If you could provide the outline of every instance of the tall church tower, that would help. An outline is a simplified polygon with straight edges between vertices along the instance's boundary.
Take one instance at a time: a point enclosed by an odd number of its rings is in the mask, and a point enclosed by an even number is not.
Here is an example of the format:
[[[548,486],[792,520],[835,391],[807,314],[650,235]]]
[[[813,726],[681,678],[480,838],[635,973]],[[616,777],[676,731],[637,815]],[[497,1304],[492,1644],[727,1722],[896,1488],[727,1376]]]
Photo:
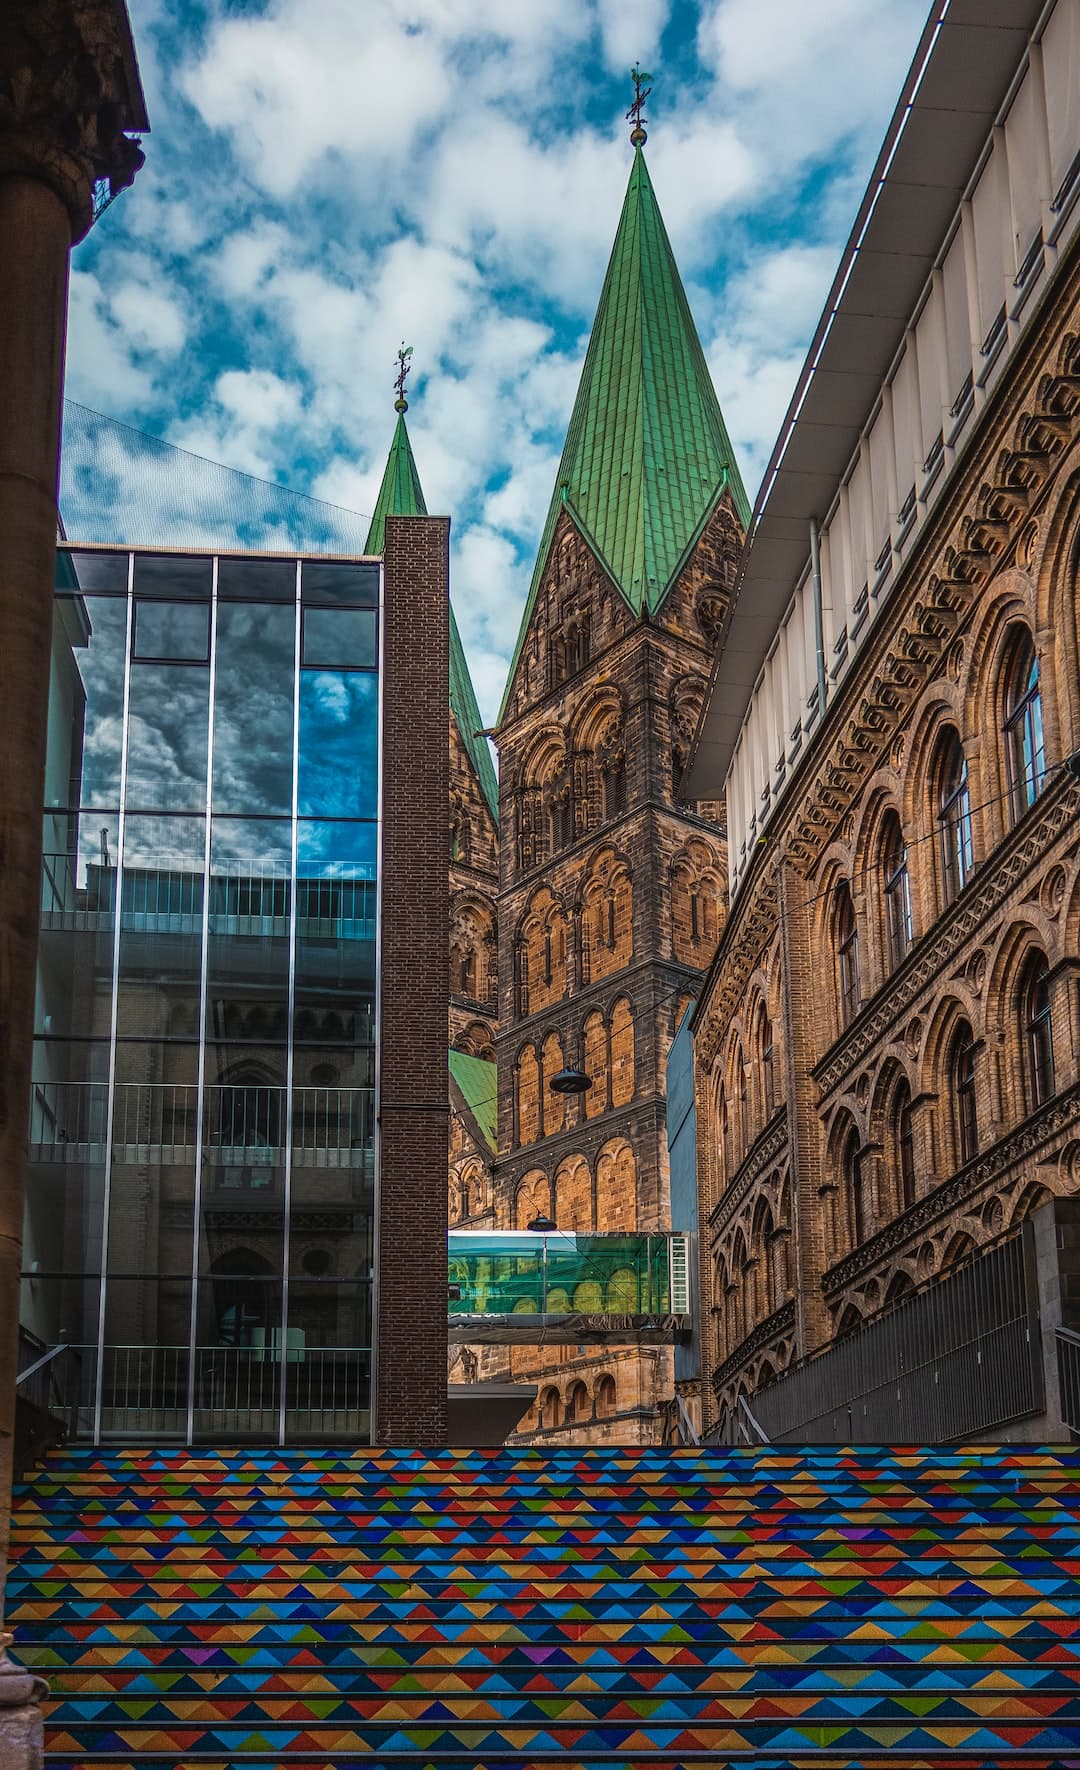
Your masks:
[[[670,1224],[664,1096],[666,1054],[681,1014],[713,955],[724,914],[726,847],[716,808],[679,804],[675,793],[702,700],[748,517],[746,496],[645,162],[639,125],[630,178],[529,592],[498,727],[500,832],[497,1219],[504,1226],[524,1226],[539,1211],[566,1231],[662,1229]],[[513,1371],[541,1387],[532,1426],[544,1442],[656,1442],[662,1430],[660,1403],[672,1393],[671,1354],[665,1348],[514,1348]],[[593,1085],[577,1098],[551,1091],[551,1079],[566,1066],[585,1070]]]

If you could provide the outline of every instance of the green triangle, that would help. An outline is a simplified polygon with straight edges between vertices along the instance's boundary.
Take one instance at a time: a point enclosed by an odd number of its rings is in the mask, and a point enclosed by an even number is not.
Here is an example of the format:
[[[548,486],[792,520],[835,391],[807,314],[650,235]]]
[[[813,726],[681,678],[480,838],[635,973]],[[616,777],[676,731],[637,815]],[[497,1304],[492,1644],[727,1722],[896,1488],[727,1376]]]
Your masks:
[[[385,520],[388,515],[405,516],[422,516],[428,514],[403,414],[399,413],[393,439],[365,545],[366,554],[382,554],[385,546]]]

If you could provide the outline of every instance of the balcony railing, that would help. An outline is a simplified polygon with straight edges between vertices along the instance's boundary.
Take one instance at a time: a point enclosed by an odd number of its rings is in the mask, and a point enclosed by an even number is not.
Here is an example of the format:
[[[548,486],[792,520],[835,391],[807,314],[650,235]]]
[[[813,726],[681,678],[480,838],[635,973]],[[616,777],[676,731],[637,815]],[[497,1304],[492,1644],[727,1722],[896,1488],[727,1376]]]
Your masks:
[[[284,1086],[212,1084],[204,1088],[202,1140],[208,1159],[219,1166],[282,1161],[290,1132],[294,1159],[304,1165],[371,1168],[374,1133],[374,1090],[306,1087],[293,1090],[291,1128],[286,1115],[287,1094]],[[116,1160],[172,1164],[192,1160],[199,1140],[198,1089],[192,1084],[117,1083],[113,1111],[113,1146]],[[40,1161],[103,1160],[108,1128],[108,1088],[106,1083],[40,1082],[32,1090],[30,1139],[32,1155]]]

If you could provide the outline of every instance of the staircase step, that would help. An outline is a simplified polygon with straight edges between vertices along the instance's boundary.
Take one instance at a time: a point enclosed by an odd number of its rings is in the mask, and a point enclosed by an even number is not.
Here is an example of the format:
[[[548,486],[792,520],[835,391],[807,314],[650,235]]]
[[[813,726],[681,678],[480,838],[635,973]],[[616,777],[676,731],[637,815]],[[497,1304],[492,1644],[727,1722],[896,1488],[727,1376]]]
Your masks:
[[[453,1764],[479,1770],[754,1764],[756,1770],[851,1770],[888,1763],[917,1770],[1001,1770],[1002,1765],[1080,1768],[1080,1450],[977,1447],[858,1451],[375,1452],[65,1449],[19,1489],[13,1519],[8,1611],[23,1658],[52,1684],[46,1709],[48,1765],[231,1766]]]

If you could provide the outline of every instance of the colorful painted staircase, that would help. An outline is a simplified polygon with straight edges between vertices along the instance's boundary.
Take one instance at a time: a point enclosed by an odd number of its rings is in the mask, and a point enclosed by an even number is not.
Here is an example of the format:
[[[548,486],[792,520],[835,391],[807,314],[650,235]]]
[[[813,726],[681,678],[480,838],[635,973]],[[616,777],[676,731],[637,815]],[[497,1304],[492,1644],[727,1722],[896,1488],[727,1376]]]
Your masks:
[[[1080,1767],[1080,1450],[981,1448],[969,1450],[388,1451],[372,1454],[223,1450],[60,1451],[17,1493],[7,1611],[20,1656],[50,1681],[47,1744],[52,1765],[456,1765],[501,1770],[555,1766],[801,1766]]]

